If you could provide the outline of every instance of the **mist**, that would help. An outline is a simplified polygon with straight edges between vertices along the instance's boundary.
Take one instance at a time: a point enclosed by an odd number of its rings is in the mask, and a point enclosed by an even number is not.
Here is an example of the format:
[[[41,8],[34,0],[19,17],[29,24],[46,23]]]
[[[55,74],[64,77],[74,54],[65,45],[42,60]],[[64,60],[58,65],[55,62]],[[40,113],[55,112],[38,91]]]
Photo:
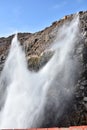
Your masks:
[[[32,128],[41,127],[45,118],[46,114],[46,111],[50,113],[49,108],[50,110],[52,109],[56,111],[56,116],[55,120],[62,114],[65,109],[65,107],[69,101],[70,101],[73,95],[74,89],[75,84],[78,77],[79,63],[77,57],[75,57],[75,47],[77,43],[78,39],[79,27],[79,16],[75,16],[72,21],[65,24],[61,27],[59,28],[55,39],[49,49],[50,50],[54,51],[54,55],[52,57],[44,67],[37,72],[33,72],[28,69],[24,50],[22,48],[17,38],[17,35],[13,38],[10,49],[9,54],[5,63],[0,79],[0,128]]]

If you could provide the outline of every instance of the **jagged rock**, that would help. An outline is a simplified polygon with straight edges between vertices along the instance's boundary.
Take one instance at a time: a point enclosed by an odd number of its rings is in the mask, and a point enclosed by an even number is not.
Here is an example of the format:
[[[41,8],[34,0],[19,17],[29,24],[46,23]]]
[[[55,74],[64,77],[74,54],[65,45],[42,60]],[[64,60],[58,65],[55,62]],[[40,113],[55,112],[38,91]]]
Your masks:
[[[84,103],[85,108],[87,109],[87,103]],[[87,119],[87,114],[86,116],[86,121]]]
[[[53,55],[53,51],[45,51],[41,53],[40,58],[39,64],[40,68],[44,66],[49,60]]]
[[[43,67],[50,59],[53,55],[53,51],[44,51],[43,54],[42,52],[40,56],[36,55],[32,55],[28,57],[27,56],[28,65],[29,69],[33,71],[33,70],[36,71],[37,71]]]
[[[84,86],[80,86],[80,89],[83,90],[84,90]]]
[[[50,108],[51,114],[48,112],[50,116],[48,117],[50,118],[46,118],[45,122],[43,123],[41,127],[50,127],[59,126],[57,127],[76,125],[87,125],[87,84],[87,11],[81,11],[79,12],[80,22],[80,30],[82,35],[82,39],[76,48],[75,53],[76,53],[75,56],[78,57],[79,60],[82,68],[79,72],[80,76],[78,81],[76,85],[75,86],[75,92],[74,97],[72,101],[66,109],[62,116],[61,115],[60,119],[56,120],[56,122],[52,121],[54,120],[53,117],[55,117],[56,113],[53,108],[53,104],[51,105],[52,107]],[[68,15],[58,21],[53,22],[51,26],[46,28],[43,30],[39,32],[33,33],[19,33],[18,35],[19,41],[20,39],[21,44],[25,50],[26,56],[28,62],[28,66],[30,70],[38,71],[44,65],[48,62],[51,57],[52,57],[53,53],[52,51],[46,50],[52,43],[56,35],[58,28],[62,25],[68,21],[71,21],[74,15]],[[8,54],[11,42],[12,39],[14,35],[13,35],[6,38],[2,37],[1,39],[0,37],[0,71],[2,71],[5,60]]]
[[[35,55],[34,55],[27,57],[28,64],[28,68],[33,71],[33,70],[38,71],[39,69],[39,60],[40,60],[39,56]]]
[[[84,97],[83,99],[86,103],[87,101],[87,97]]]

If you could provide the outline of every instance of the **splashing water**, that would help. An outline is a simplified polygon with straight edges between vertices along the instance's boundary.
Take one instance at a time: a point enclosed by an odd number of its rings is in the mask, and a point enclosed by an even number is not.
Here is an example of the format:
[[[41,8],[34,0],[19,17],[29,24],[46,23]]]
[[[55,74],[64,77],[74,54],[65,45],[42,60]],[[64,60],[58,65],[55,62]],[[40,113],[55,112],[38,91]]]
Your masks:
[[[75,47],[77,39],[79,18],[75,17],[68,25],[64,25],[63,27],[59,29],[57,37],[55,40],[55,42],[51,48],[51,49],[55,51],[55,53],[48,63],[38,72],[37,73],[29,71],[27,68],[27,64],[24,52],[23,51],[18,40],[17,39],[17,35],[13,38],[9,54],[2,72],[0,80],[0,128],[25,128],[38,127],[42,123],[44,116],[44,109],[46,104],[46,100],[50,92],[51,85],[54,88],[52,89],[57,90],[57,95],[55,95],[56,100],[52,99],[56,102],[57,106],[59,106],[61,101],[62,100],[60,95],[62,90],[62,96],[69,98],[72,94],[73,90],[73,87],[75,83],[75,76],[77,73],[78,61],[73,56],[73,51]],[[59,112],[62,110],[58,110]]]

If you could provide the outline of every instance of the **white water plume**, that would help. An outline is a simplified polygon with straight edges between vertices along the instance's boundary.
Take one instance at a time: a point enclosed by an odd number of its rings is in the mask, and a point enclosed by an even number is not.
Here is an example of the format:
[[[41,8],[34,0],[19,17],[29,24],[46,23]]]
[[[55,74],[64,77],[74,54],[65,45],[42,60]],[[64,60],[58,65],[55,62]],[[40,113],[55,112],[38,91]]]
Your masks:
[[[41,125],[42,121],[43,121],[46,102],[47,97],[53,93],[49,91],[53,90],[55,91],[56,89],[58,93],[55,96],[52,100],[59,106],[62,99],[60,97],[60,90],[61,92],[62,90],[63,94],[62,96],[67,97],[69,98],[72,94],[73,88],[75,83],[75,79],[74,77],[76,76],[77,72],[76,70],[78,66],[77,59],[73,58],[73,51],[77,40],[78,28],[79,19],[77,17],[71,21],[68,25],[65,25],[59,29],[57,37],[52,47],[51,47],[55,52],[53,56],[47,64],[38,72],[32,72],[28,70],[25,55],[22,49],[18,40],[17,39],[17,35],[13,38],[9,54],[2,72],[0,80],[0,128],[26,128],[37,127]],[[52,90],[50,87],[53,86]],[[62,110],[58,110],[59,112]]]

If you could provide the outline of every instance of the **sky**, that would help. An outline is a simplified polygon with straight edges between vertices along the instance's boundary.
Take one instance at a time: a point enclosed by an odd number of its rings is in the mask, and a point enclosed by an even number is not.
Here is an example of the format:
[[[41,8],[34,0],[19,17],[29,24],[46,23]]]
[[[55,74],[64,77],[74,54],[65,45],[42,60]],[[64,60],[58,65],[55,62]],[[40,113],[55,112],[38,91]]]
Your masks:
[[[86,11],[87,9],[87,0],[0,0],[0,37],[7,36],[8,36],[14,33],[19,32],[28,32],[32,33],[35,32],[42,30],[47,27],[51,25],[52,23],[53,22],[58,20],[66,15],[72,14],[81,11]]]

